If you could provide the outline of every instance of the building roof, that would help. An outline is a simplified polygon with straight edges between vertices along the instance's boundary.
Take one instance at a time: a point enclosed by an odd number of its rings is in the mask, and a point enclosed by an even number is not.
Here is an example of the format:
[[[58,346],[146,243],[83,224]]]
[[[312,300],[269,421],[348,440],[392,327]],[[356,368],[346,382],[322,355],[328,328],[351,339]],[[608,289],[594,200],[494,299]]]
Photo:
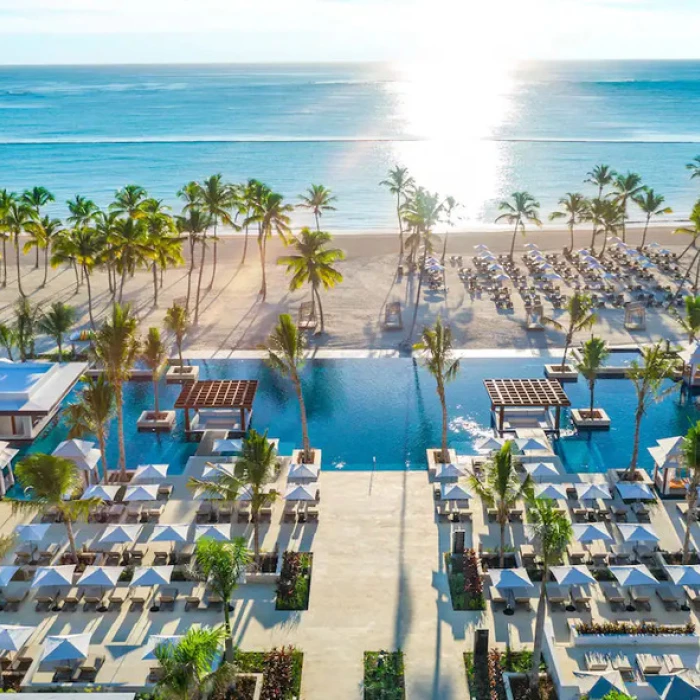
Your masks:
[[[185,384],[175,404],[176,409],[234,408],[251,410],[258,385],[258,380],[205,380]]]
[[[569,407],[571,403],[558,380],[542,379],[486,379],[484,383],[490,399],[492,407]]]

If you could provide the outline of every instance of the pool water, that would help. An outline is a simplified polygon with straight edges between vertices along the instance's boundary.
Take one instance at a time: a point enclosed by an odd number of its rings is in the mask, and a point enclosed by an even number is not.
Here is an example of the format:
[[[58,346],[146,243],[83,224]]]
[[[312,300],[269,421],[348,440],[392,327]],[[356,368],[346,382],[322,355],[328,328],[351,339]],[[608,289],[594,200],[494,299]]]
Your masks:
[[[439,444],[441,428],[440,406],[432,376],[419,364],[408,358],[314,360],[306,363],[302,375],[312,444],[322,450],[324,470],[396,470],[425,468],[425,448]],[[578,436],[564,434],[555,447],[566,468],[572,472],[587,472],[627,466],[630,460],[636,402],[633,384],[625,378],[601,379],[596,383],[596,405],[604,407],[612,419],[612,430],[592,432]],[[487,378],[542,378],[545,358],[462,359],[459,375],[447,388],[450,445],[462,453],[473,453],[473,442],[490,430],[489,402],[482,381]],[[281,452],[288,455],[301,441],[298,404],[291,383],[271,371],[263,362],[250,360],[199,361],[200,379],[255,378],[260,382],[254,406],[253,427],[281,440]],[[183,441],[181,414],[178,418],[178,430],[172,434],[137,433],[135,426],[141,411],[154,407],[151,382],[130,382],[125,389],[125,418],[128,468],[144,463],[170,463],[172,473],[181,473],[197,445]],[[642,425],[639,465],[649,469],[653,464],[646,448],[654,444],[656,439],[686,433],[690,425],[700,418],[700,413],[692,400],[686,401],[678,391],[650,407]],[[66,437],[67,429],[60,419],[24,451],[49,453]],[[588,407],[589,393],[583,379],[563,385],[574,407]],[[172,407],[181,387],[167,384],[160,382],[161,408]],[[111,426],[107,451],[110,468],[116,468],[118,451],[116,421]],[[567,411],[563,413],[565,427],[570,428]],[[66,401],[75,400],[75,391]]]
[[[608,367],[629,367],[633,361],[641,363],[642,361],[642,357],[640,352],[636,350],[611,350],[607,358],[603,363],[603,366]]]

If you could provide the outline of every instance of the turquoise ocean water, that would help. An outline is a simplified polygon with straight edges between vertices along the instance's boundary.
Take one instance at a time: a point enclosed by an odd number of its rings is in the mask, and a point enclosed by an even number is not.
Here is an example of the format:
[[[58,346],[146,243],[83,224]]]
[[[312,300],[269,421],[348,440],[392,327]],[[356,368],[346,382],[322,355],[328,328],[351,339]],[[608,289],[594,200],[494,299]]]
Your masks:
[[[106,205],[115,189],[129,182],[141,183],[154,195],[175,204],[175,192],[184,182],[218,172],[235,181],[257,176],[293,199],[311,182],[322,182],[338,194],[337,212],[326,217],[333,230],[392,230],[394,202],[378,185],[388,167],[398,163],[408,166],[420,183],[464,203],[465,226],[493,220],[498,199],[517,189],[528,189],[539,198],[545,210],[551,210],[563,191],[581,189],[585,173],[596,162],[607,162],[622,170],[636,170],[683,216],[700,193],[700,184],[691,182],[683,165],[700,151],[700,62],[533,63],[474,83],[470,78],[445,84],[381,65],[354,65],[38,67],[0,68],[0,186],[16,190],[35,185],[48,186],[61,202],[78,192]]]

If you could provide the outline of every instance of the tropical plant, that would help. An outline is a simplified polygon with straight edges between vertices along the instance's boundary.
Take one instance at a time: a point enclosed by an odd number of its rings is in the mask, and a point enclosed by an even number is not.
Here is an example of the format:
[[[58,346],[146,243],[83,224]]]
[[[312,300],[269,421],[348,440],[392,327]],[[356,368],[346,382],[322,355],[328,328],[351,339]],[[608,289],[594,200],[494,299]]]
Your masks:
[[[20,250],[19,246],[20,236],[27,230],[29,225],[36,220],[36,215],[34,211],[31,207],[19,200],[12,199],[4,212],[2,227],[10,236],[14,245],[17,274],[18,291],[23,299],[26,295],[21,284],[20,259]]]
[[[147,335],[141,347],[141,358],[145,365],[151,370],[154,395],[154,416],[157,421],[161,416],[159,405],[159,396],[158,385],[162,368],[167,358],[167,352],[164,344],[161,339],[158,327],[149,327]]]
[[[574,251],[574,229],[576,225],[586,220],[587,216],[589,203],[585,196],[579,193],[567,193],[566,196],[559,199],[560,210],[552,212],[549,217],[552,221],[565,218],[570,235],[570,251]]]
[[[195,549],[193,573],[203,579],[215,594],[219,596],[223,603],[226,657],[226,662],[233,663],[234,659],[234,652],[230,619],[231,605],[231,600],[233,593],[237,587],[246,567],[250,563],[251,557],[243,537],[237,537],[228,543],[205,537],[198,540]]]
[[[563,324],[554,319],[543,317],[541,322],[565,333],[565,344],[561,362],[558,369],[563,372],[566,370],[566,362],[569,349],[576,333],[585,330],[590,330],[593,326],[598,321],[598,317],[593,310],[593,302],[590,296],[576,291],[568,300],[566,306],[566,310],[568,317],[568,325]]]
[[[149,266],[154,256],[150,243],[147,221],[143,218],[130,218],[116,219],[113,224],[110,242],[116,263],[116,269],[120,274],[120,278],[118,290],[118,302],[122,303],[124,286],[127,275],[132,276],[137,268]]]
[[[525,235],[525,226],[526,222],[531,222],[538,226],[542,226],[539,217],[539,204],[529,192],[516,192],[512,194],[512,201],[505,200],[500,202],[499,207],[499,211],[505,212],[496,218],[496,222],[506,221],[514,227],[509,256],[513,261],[515,242],[519,229],[523,236]]]
[[[34,217],[37,221],[41,221],[41,208],[51,202],[56,201],[53,195],[49,190],[44,187],[39,186],[25,191],[21,198],[22,203],[31,209],[34,213]],[[44,246],[37,245],[31,246],[36,248],[35,269],[39,269],[39,249]],[[32,229],[26,229],[34,239],[35,232]],[[23,253],[28,253],[26,244]]]
[[[459,370],[459,359],[454,359],[452,351],[452,335],[450,327],[443,325],[439,316],[433,328],[426,327],[423,331],[421,341],[414,345],[414,349],[425,352],[424,365],[435,379],[437,393],[440,401],[442,412],[441,457],[443,463],[449,463],[448,440],[448,416],[445,392],[445,385],[455,378]]]
[[[590,393],[589,419],[594,417],[594,395],[595,385],[600,368],[603,366],[610,352],[605,341],[601,338],[597,336],[593,336],[583,343],[581,350],[581,360],[577,363],[576,368],[585,378],[589,387]]]
[[[675,314],[678,321],[688,335],[688,343],[694,343],[700,331],[700,296],[686,296],[684,300],[685,310],[685,315],[681,316],[676,312]]]
[[[5,288],[7,284],[7,241],[9,237],[9,232],[5,220],[6,215],[9,207],[12,202],[16,201],[16,194],[9,192],[5,189],[0,189],[0,238],[2,242],[3,280],[2,281],[2,287]]]
[[[598,188],[597,197],[599,200],[603,198],[603,192],[604,188],[612,184],[617,175],[617,174],[610,166],[603,164],[595,166],[591,171],[587,173],[587,177],[583,182],[591,184]]]
[[[93,222],[99,213],[99,209],[93,201],[77,194],[74,199],[66,202],[69,211],[69,215],[66,220],[70,224],[77,229],[88,225]]]
[[[249,238],[249,229],[256,203],[261,198],[260,193],[265,188],[264,184],[257,180],[253,179],[249,179],[245,184],[239,186],[238,194],[236,199],[240,214],[243,215],[244,245],[241,260],[241,265],[245,264],[247,253]]]
[[[635,173],[628,172],[625,174],[618,174],[613,183],[613,188],[616,193],[616,200],[622,209],[622,240],[626,243],[626,222],[628,211],[628,204],[629,200],[634,200],[644,189],[642,182],[641,176]]]
[[[310,284],[312,292],[312,307],[314,312],[318,303],[322,334],[325,330],[324,317],[320,294],[320,286],[328,290],[343,281],[343,275],[332,265],[338,261],[343,260],[345,256],[341,249],[325,247],[331,242],[331,235],[325,232],[313,231],[306,227],[301,230],[300,234],[290,242],[296,254],[278,257],[278,264],[287,266],[287,272],[292,274],[289,286],[290,291],[298,290],[305,283]]]
[[[690,427],[684,439],[682,451],[684,464],[688,471],[689,476],[686,494],[687,511],[685,517],[685,531],[682,552],[682,565],[690,564],[691,551],[690,546],[691,526],[697,519],[698,490],[700,486],[700,420]]]
[[[68,428],[68,439],[81,438],[93,435],[97,438],[101,455],[104,480],[106,483],[109,469],[107,458],[106,446],[110,424],[114,416],[115,410],[116,393],[113,386],[104,374],[100,374],[96,377],[86,376],[81,389],[77,396],[77,401],[68,405],[63,411],[64,419]]]
[[[188,313],[186,308],[174,302],[172,306],[167,310],[164,319],[164,325],[167,331],[173,334],[177,348],[180,366],[184,365],[182,353],[182,346],[189,327]]]
[[[408,174],[408,169],[397,165],[389,171],[386,179],[381,181],[379,184],[388,188],[389,192],[396,196],[396,210],[399,227],[400,248],[399,255],[399,263],[403,261],[404,250],[403,209],[409,194],[413,189],[415,184],[414,179]]]
[[[444,267],[446,256],[448,243],[449,231],[454,225],[453,217],[455,212],[460,206],[460,205],[453,196],[447,196],[443,204],[443,210],[445,223],[447,227],[444,234],[442,254],[441,257],[441,263]]]
[[[154,307],[158,308],[158,297],[159,283],[158,274],[159,268],[162,276],[163,270],[170,266],[181,265],[184,261],[182,254],[182,238],[175,235],[176,229],[174,221],[168,212],[168,207],[164,206],[160,200],[150,198],[143,201],[140,206],[138,217],[145,222],[147,241],[147,245],[150,249],[148,257],[150,262],[153,277],[154,297]]]
[[[603,235],[603,244],[600,251],[600,257],[602,258],[605,252],[609,236],[616,234],[619,228],[622,224],[623,216],[623,212],[622,205],[616,200],[595,198],[588,204],[588,210],[585,215],[585,220],[592,222],[591,254],[595,256],[595,241],[598,235]]]
[[[39,250],[44,250],[44,275],[41,287],[45,287],[48,277],[49,253],[52,243],[63,230],[61,221],[56,218],[53,219],[47,216],[28,222],[26,230],[32,237],[24,244],[23,251],[26,255],[32,248],[36,249],[38,265]]]
[[[177,228],[180,233],[188,238],[190,263],[188,269],[188,277],[187,292],[185,308],[189,313],[191,295],[192,277],[195,266],[195,249],[198,242],[202,246],[201,263],[202,267],[205,255],[206,239],[205,232],[212,222],[211,217],[199,209],[192,207],[186,207],[182,216],[177,217],[176,222]],[[202,270],[200,266],[196,296],[196,324],[198,320],[198,313],[202,275]]]
[[[96,334],[93,346],[93,353],[97,361],[101,363],[108,378],[114,388],[117,412],[119,444],[119,461],[118,465],[123,478],[126,479],[126,454],[124,428],[123,401],[123,385],[129,378],[131,370],[139,354],[140,344],[137,335],[137,322],[131,311],[130,304],[122,305],[115,303],[112,308],[111,318],[105,321]]]
[[[320,232],[320,218],[324,212],[331,211],[335,211],[335,207],[331,203],[338,198],[331,194],[331,190],[322,185],[316,185],[312,184],[304,194],[299,195],[300,203],[298,206],[312,211],[314,215],[316,226],[316,230]]]
[[[511,510],[515,507],[518,500],[522,498],[529,500],[533,497],[533,486],[531,477],[527,475],[522,481],[515,469],[512,456],[512,441],[507,441],[499,451],[494,454],[487,464],[481,477],[473,475],[469,478],[469,484],[487,506],[496,510],[496,519],[500,528],[500,541],[499,556],[501,569],[505,564],[505,536]]]
[[[80,520],[86,520],[90,511],[102,502],[100,498],[91,498],[76,500],[65,500],[65,494],[73,494],[80,489],[83,483],[83,477],[78,467],[73,461],[56,456],[39,453],[34,453],[23,458],[15,467],[15,474],[28,498],[22,499],[10,499],[13,512],[43,513],[50,509],[58,512],[65,525],[71,554],[74,562],[78,562],[73,523]]]
[[[7,353],[9,361],[13,361],[13,356],[12,351],[17,345],[17,334],[15,328],[3,322],[0,322],[0,345],[4,348]]]
[[[52,303],[48,311],[41,315],[37,324],[39,331],[55,339],[58,349],[58,357],[59,363],[63,358],[63,353],[62,351],[64,335],[69,332],[75,322],[76,315],[74,307],[68,305],[59,301]]]
[[[213,286],[217,265],[218,224],[220,222],[232,227],[237,228],[232,215],[232,210],[235,204],[233,186],[224,182],[221,174],[215,174],[206,179],[200,187],[199,199],[201,208],[211,219],[214,225],[213,248],[213,261],[212,274],[209,289]]]
[[[562,555],[571,542],[573,533],[571,522],[567,517],[556,508],[556,503],[548,499],[538,499],[532,502],[528,515],[535,550],[539,555],[543,567],[535,626],[534,645],[529,680],[531,694],[537,691],[539,684],[539,676],[544,636],[544,623],[546,618],[547,602],[547,583],[549,579],[550,566],[554,565],[562,560]]]
[[[643,249],[646,243],[646,238],[649,225],[651,218],[654,217],[672,213],[672,207],[664,206],[665,198],[661,195],[657,195],[652,188],[647,188],[642,191],[633,197],[633,200],[645,215],[645,223],[640,249]]]
[[[304,338],[288,314],[281,314],[265,348],[267,352],[267,362],[269,366],[283,376],[291,380],[298,398],[301,420],[303,451],[302,460],[308,463],[313,461],[308,431],[307,417],[302,385],[299,373],[303,365],[304,359]]]
[[[662,341],[655,344],[642,348],[642,364],[635,360],[631,362],[627,375],[633,383],[637,400],[635,412],[635,427],[632,452],[630,464],[623,475],[623,479],[636,480],[636,474],[641,423],[644,416],[652,403],[661,401],[664,397],[677,389],[675,384],[666,387],[666,380],[672,378],[675,364],[673,359],[666,350]]]
[[[142,204],[147,197],[147,192],[143,187],[134,184],[130,184],[117,191],[113,203],[108,207],[112,211],[119,217],[126,216],[130,218],[138,218],[141,212],[141,208]]]
[[[686,168],[691,172],[690,179],[700,178],[700,155],[698,155],[690,162],[686,164]]]
[[[20,360],[24,362],[35,355],[35,340],[38,320],[40,316],[40,309],[38,305],[32,305],[27,297],[22,297],[16,302],[14,311],[15,315],[15,322],[14,326],[16,341],[20,356]]]

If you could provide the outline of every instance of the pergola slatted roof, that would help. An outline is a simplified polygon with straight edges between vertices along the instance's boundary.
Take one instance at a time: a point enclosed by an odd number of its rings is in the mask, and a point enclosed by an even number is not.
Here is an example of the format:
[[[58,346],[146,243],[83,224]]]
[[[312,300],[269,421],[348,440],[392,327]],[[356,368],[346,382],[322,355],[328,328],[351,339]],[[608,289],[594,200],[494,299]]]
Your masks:
[[[542,379],[486,379],[484,383],[490,399],[492,407],[567,407],[571,405],[570,401],[558,380]]]
[[[185,384],[175,404],[175,409],[200,409],[211,408],[252,410],[253,403],[257,389],[258,380],[205,380]]]

